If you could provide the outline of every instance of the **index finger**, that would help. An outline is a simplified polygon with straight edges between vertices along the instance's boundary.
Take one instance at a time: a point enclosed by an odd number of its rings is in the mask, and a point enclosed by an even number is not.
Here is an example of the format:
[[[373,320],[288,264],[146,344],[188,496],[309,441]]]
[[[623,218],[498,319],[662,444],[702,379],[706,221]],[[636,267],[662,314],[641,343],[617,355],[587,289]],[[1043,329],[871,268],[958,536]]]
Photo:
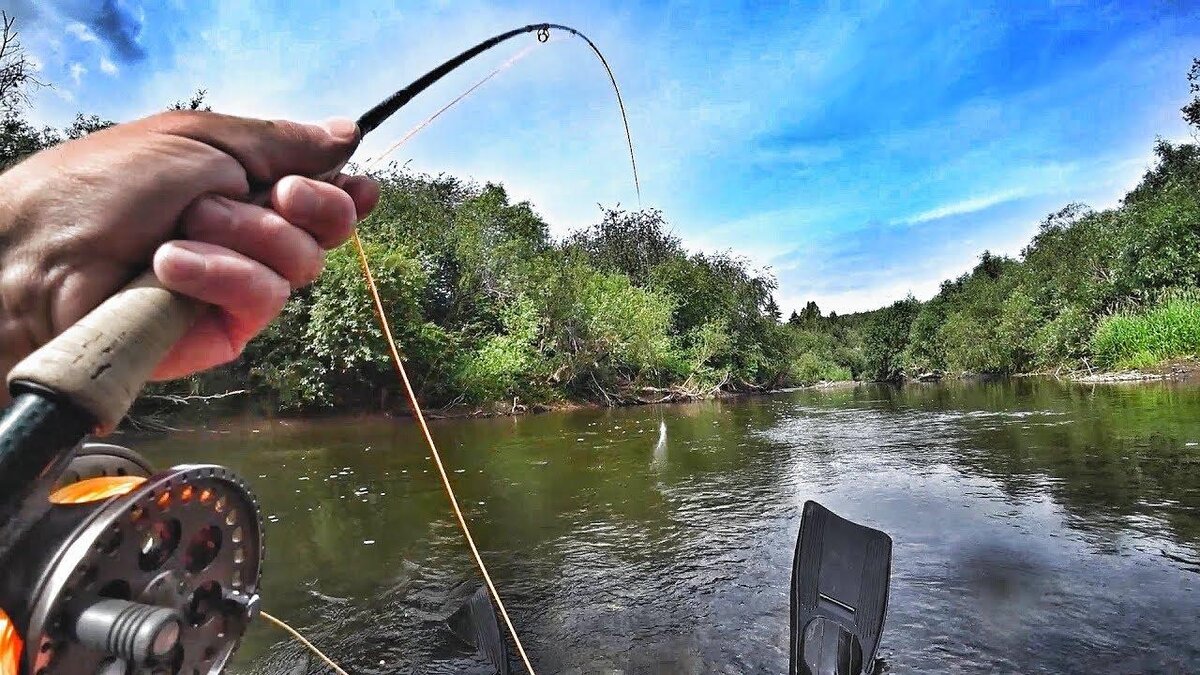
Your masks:
[[[138,123],[153,131],[192,139],[214,147],[236,159],[245,170],[252,185],[265,187],[288,175],[318,176],[339,169],[352,155],[360,139],[356,125],[348,119],[332,119],[323,126],[280,120],[264,120],[239,117],[204,111],[170,111],[144,119]]]

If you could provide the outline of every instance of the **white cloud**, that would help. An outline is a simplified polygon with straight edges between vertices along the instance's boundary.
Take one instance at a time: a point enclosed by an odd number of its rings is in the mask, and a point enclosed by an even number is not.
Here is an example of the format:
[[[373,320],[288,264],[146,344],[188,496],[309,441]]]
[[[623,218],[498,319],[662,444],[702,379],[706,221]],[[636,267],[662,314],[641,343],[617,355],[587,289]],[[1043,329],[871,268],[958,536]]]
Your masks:
[[[101,57],[100,62],[100,70],[107,75],[114,76],[119,73],[119,69],[116,64],[115,64],[106,57]]]
[[[952,216],[969,214],[985,210],[994,206],[1027,196],[1026,190],[1016,189],[974,197],[933,208],[895,222],[905,224],[914,224],[932,221]]]
[[[81,42],[99,42],[99,38],[84,24],[76,22],[65,25],[65,31],[73,36]]]
[[[76,85],[80,84],[83,76],[88,72],[88,69],[80,63],[76,62],[69,65],[69,72],[70,76]]]

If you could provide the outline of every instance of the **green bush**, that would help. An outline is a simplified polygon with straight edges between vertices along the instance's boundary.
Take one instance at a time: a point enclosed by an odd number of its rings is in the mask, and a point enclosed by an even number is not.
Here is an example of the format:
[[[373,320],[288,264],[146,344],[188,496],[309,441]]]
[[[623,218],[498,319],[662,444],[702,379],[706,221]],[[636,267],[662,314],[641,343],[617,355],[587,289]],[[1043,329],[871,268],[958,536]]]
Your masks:
[[[811,352],[806,352],[795,359],[791,364],[790,375],[791,384],[808,385],[824,381],[844,381],[852,379],[852,375],[848,369],[821,357]]]
[[[1094,331],[1095,321],[1091,314],[1079,307],[1069,306],[1051,320],[1036,328],[1030,340],[1034,361],[1039,368],[1052,368],[1065,365],[1071,368],[1077,367],[1090,353],[1090,340]]]
[[[535,344],[540,333],[541,321],[534,304],[526,299],[521,299],[505,308],[502,313],[504,332],[486,337],[477,349],[464,351],[455,374],[455,383],[465,398],[475,402],[483,402],[526,393],[528,381],[537,369],[538,356]]]
[[[921,307],[921,303],[911,296],[905,299],[897,302],[888,307],[870,313],[863,326],[863,347],[865,366],[864,372],[867,377],[878,380],[891,380],[900,377],[906,369],[905,355],[909,353],[909,336],[912,325]]]
[[[1200,356],[1200,302],[1192,300],[1172,300],[1139,314],[1120,314],[1109,317],[1100,322],[1092,338],[1092,347],[1099,365],[1112,368],[1145,368],[1177,357]]]

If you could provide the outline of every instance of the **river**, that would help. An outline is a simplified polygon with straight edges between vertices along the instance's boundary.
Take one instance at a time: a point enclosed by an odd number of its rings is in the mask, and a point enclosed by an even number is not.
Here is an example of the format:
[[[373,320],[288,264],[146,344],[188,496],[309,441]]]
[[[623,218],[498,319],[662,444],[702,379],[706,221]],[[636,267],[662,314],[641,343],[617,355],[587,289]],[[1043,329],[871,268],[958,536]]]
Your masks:
[[[1181,384],[1078,386],[1040,379],[893,387],[873,385],[656,407],[578,411],[509,418],[435,421],[432,426],[489,567],[540,673],[787,672],[789,569],[803,503],[813,498],[847,518],[884,530],[894,538],[892,590],[878,667],[892,673],[1181,673],[1200,671],[1200,386]],[[370,419],[231,423],[219,431],[191,431],[127,441],[159,464],[202,461],[227,464],[249,480],[268,517],[264,607],[300,628],[353,673],[489,673],[488,666],[444,627],[452,587],[474,581],[471,564],[416,428],[407,420]],[[233,673],[303,673],[302,651],[269,626],[254,626],[229,671]]]

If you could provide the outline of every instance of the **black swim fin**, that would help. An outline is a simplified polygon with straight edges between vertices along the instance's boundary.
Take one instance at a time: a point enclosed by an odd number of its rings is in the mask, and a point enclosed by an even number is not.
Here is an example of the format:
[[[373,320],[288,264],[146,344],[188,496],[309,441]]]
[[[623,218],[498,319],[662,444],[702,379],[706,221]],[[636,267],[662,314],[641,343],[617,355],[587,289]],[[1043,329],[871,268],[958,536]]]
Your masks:
[[[807,501],[804,507],[793,566],[791,593],[791,643],[789,672],[793,675],[859,675],[873,670],[886,613],[889,589],[892,541],[886,533],[845,520],[813,501]]]
[[[477,649],[496,669],[498,675],[510,675],[508,646],[500,627],[491,598],[486,587],[479,587],[473,595],[456,611],[448,618],[447,623],[452,632],[462,640]]]

